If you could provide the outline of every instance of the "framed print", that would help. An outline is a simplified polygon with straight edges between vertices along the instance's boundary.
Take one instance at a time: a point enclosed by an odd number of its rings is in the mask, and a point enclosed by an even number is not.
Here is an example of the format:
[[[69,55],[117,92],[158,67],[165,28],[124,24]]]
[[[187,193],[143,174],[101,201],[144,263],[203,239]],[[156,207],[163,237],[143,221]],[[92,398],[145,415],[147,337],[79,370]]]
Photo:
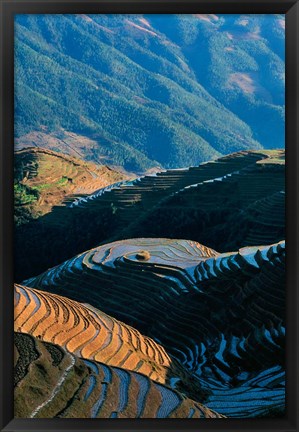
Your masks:
[[[296,1],[130,1],[1,1],[2,84],[1,156],[1,431],[58,430],[261,430],[298,431],[298,377],[296,367],[298,356],[298,239],[297,235],[298,183],[298,5]]]

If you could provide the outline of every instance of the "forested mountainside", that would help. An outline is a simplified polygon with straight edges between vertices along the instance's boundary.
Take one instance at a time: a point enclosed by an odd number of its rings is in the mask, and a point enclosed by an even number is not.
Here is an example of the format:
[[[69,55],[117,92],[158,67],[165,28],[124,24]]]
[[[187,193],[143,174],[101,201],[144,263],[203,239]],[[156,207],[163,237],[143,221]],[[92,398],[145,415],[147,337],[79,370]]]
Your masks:
[[[279,15],[206,15],[64,15],[54,16],[20,15],[16,17],[15,38],[15,115],[16,149],[32,145],[79,155],[86,160],[98,162],[101,154],[101,162],[125,167],[129,171],[143,172],[152,167],[173,168],[190,166],[239,150],[282,147],[284,143],[284,18]]]

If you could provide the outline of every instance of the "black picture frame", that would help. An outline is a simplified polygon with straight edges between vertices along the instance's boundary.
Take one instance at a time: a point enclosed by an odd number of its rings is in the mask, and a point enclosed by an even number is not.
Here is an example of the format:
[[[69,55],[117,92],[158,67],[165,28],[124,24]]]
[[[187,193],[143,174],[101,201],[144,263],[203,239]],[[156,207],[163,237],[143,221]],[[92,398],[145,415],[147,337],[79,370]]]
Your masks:
[[[107,1],[91,0],[84,1],[70,0],[0,0],[1,28],[1,138],[0,157],[1,161],[0,198],[0,274],[1,278],[0,325],[1,366],[0,385],[0,423],[2,431],[36,431],[141,430],[171,430],[232,431],[236,430],[261,431],[265,430],[294,432],[298,430],[298,351],[299,347],[298,328],[298,274],[297,265],[299,261],[298,232],[298,172],[299,168],[298,147],[298,103],[299,99],[298,86],[298,36],[299,6],[296,0],[253,0],[249,1],[235,0],[111,0]],[[35,419],[13,419],[13,297],[12,292],[14,271],[13,266],[13,164],[14,132],[13,128],[14,106],[13,98],[14,92],[14,14],[115,13],[196,13],[281,13],[286,15],[286,192],[287,201],[286,210],[287,231],[286,235],[287,255],[287,312],[286,353],[287,360],[286,411],[286,418],[272,419],[205,419],[201,420],[151,419]]]

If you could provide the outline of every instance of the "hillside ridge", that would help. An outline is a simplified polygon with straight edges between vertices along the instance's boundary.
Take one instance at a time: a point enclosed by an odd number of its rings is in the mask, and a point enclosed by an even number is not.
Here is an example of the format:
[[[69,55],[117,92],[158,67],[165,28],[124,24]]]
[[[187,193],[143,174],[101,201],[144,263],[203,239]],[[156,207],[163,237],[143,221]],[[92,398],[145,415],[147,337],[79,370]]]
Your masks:
[[[14,168],[15,174],[14,184],[15,198],[15,221],[17,226],[30,222],[30,220],[38,218],[47,213],[51,212],[54,205],[62,204],[66,196],[75,193],[89,193],[115,182],[128,178],[130,177],[124,173],[119,172],[105,165],[97,165],[56,151],[35,147],[31,147],[15,152],[15,164]]]

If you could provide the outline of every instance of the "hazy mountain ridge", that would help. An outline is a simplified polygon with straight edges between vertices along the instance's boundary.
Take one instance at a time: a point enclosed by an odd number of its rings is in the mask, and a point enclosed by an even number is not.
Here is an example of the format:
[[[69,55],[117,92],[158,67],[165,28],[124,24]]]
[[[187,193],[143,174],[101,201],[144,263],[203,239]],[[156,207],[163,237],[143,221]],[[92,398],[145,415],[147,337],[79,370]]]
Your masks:
[[[176,16],[165,18],[161,16],[81,16],[52,17],[18,16],[16,26],[16,126],[18,145],[22,145],[22,136],[43,128],[45,133],[63,134],[70,132],[87,136],[98,142],[98,154],[102,154],[114,164],[138,171],[160,164],[165,167],[189,166],[240,149],[283,146],[284,113],[284,56],[283,47],[284,33],[275,29],[282,18],[278,16],[270,22],[265,16],[258,20],[253,16],[243,18],[249,23],[242,26],[236,17],[206,17]],[[93,154],[83,149],[83,157],[93,160]],[[276,32],[276,38],[268,37]]]

